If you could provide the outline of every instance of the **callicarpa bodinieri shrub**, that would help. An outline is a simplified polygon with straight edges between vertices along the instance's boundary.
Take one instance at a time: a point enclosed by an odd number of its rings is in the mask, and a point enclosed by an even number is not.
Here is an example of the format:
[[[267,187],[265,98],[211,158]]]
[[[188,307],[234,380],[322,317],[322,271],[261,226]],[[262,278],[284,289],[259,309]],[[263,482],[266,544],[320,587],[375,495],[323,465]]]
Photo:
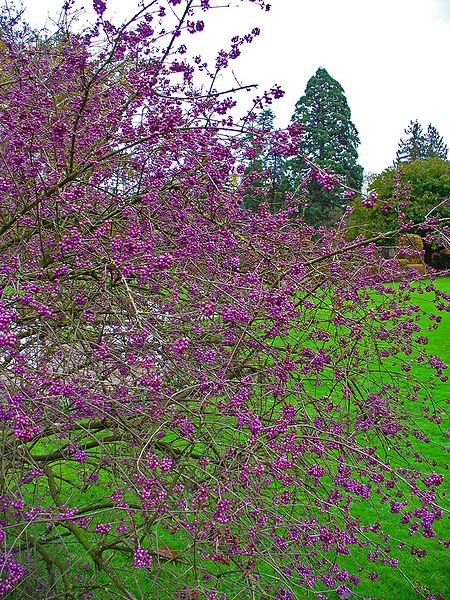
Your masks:
[[[189,54],[189,37],[201,31],[212,0],[153,0],[120,29],[106,20],[104,2],[94,1],[97,20],[88,30],[72,31],[68,5],[59,29],[51,34],[35,34],[10,12],[4,13],[0,38],[0,416],[2,441],[0,492],[0,596],[39,599],[347,598],[378,577],[380,568],[399,569],[412,589],[422,585],[402,569],[402,557],[413,550],[419,556],[422,538],[435,538],[444,512],[439,494],[443,477],[428,459],[420,422],[433,423],[439,436],[441,416],[431,394],[433,380],[446,379],[445,366],[437,356],[428,356],[420,321],[426,319],[411,298],[427,290],[438,304],[428,322],[434,328],[449,301],[428,282],[408,281],[395,260],[383,260],[374,242],[358,239],[346,244],[344,219],[332,231],[303,224],[295,196],[275,215],[263,205],[254,213],[243,208],[246,162],[252,158],[245,140],[253,121],[233,118],[234,90],[220,93],[219,75],[259,31],[232,40],[211,65]],[[274,134],[273,143],[282,156],[298,155],[299,127]],[[254,99],[256,108],[269,104],[282,92],[276,87]],[[269,8],[260,0],[247,9]]]

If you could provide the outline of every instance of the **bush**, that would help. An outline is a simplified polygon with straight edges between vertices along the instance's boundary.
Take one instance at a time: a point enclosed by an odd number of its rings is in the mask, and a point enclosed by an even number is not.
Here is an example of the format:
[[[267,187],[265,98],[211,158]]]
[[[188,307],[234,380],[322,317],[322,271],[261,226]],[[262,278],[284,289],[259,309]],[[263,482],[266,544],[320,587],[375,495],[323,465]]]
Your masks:
[[[374,513],[361,514],[361,506],[389,507],[397,527],[432,539],[442,516],[437,494],[443,478],[422,459],[420,430],[411,424],[407,400],[428,416],[432,402],[409,372],[427,366],[424,387],[430,389],[429,372],[444,380],[446,367],[438,357],[425,354],[419,311],[410,306],[411,285],[385,286],[400,273],[397,264],[383,264],[374,245],[345,243],[343,230],[315,230],[293,220],[289,208],[272,216],[264,205],[256,215],[241,209],[245,189],[230,183],[239,166],[241,143],[229,111],[233,102],[212,89],[206,96],[197,91],[194,79],[197,62],[185,61],[184,35],[204,27],[193,7],[171,25],[171,12],[162,38],[157,20],[167,18],[150,4],[127,28],[117,29],[101,17],[105,6],[97,1],[98,23],[80,35],[65,27],[49,38],[38,37],[15,21],[2,29],[0,213],[0,413],[2,421],[1,562],[0,594],[13,598],[246,598],[293,598],[304,592],[323,599],[326,588],[344,598],[363,578],[376,579],[373,561],[357,567],[347,559],[372,551],[396,568],[395,552],[385,551],[387,530]],[[216,75],[251,37],[233,39],[231,50],[218,54]],[[281,147],[286,154],[298,152],[287,131]],[[189,6],[170,0],[175,13]],[[257,103],[279,95],[276,88]],[[442,309],[447,300],[435,292]]]
[[[417,266],[420,270],[420,267],[424,267],[424,245],[422,239],[419,235],[409,234],[405,234],[399,237],[397,247],[398,247],[397,256],[398,263],[402,266]],[[425,269],[422,273],[426,273]]]

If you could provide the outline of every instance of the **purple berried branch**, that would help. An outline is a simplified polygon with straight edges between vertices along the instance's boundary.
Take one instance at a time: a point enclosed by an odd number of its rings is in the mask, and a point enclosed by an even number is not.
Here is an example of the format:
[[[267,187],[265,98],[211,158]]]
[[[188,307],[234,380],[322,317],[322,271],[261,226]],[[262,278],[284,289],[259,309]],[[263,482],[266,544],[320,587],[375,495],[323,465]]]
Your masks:
[[[446,364],[425,352],[426,340],[420,333],[421,310],[411,300],[411,293],[435,292],[438,311],[448,310],[448,299],[430,284],[388,283],[403,277],[396,261],[381,259],[374,240],[345,241],[345,221],[334,231],[304,226],[291,205],[274,215],[263,205],[255,215],[242,208],[246,180],[238,176],[246,146],[241,122],[233,120],[234,92],[217,89],[220,73],[260,31],[232,39],[231,50],[222,50],[211,68],[199,57],[188,59],[189,37],[204,28],[203,18],[213,1],[153,1],[121,29],[106,20],[105,3],[95,0],[96,24],[80,34],[70,30],[69,2],[59,30],[49,37],[34,33],[5,12],[0,37],[0,415],[2,430],[0,509],[0,595],[12,598],[246,598],[349,597],[361,581],[376,580],[376,561],[399,569],[397,544],[377,517],[378,509],[413,537],[417,555],[421,535],[432,538],[443,513],[438,494],[443,479],[421,454],[426,440],[410,416],[410,407],[439,428],[439,411],[429,394],[432,377],[445,380]],[[275,134],[278,153],[288,155],[298,153],[298,130]],[[276,86],[253,101],[260,107],[281,94]],[[313,176],[329,185],[340,185],[318,169]],[[206,79],[213,83],[200,89],[197,82]],[[364,514],[361,505],[376,507]]]

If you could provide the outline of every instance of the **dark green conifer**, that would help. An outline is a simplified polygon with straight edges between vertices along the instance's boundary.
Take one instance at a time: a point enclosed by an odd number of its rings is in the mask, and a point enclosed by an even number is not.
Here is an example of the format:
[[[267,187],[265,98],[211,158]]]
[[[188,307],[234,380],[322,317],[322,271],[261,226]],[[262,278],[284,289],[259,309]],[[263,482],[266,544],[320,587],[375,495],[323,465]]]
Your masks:
[[[357,149],[360,143],[358,132],[351,120],[351,112],[342,86],[323,68],[319,68],[316,73],[308,82],[304,94],[297,103],[292,118],[293,122],[301,121],[304,130],[300,155],[290,162],[290,168],[292,183],[295,187],[295,180],[299,181],[307,168],[304,160],[305,156],[319,166],[331,170],[342,179],[343,183],[357,190],[361,189],[363,178],[363,168],[357,163],[358,157]],[[308,206],[305,211],[306,220],[315,225],[330,224],[340,216],[343,206],[342,194],[337,190],[325,190],[319,183],[312,181],[307,192]]]

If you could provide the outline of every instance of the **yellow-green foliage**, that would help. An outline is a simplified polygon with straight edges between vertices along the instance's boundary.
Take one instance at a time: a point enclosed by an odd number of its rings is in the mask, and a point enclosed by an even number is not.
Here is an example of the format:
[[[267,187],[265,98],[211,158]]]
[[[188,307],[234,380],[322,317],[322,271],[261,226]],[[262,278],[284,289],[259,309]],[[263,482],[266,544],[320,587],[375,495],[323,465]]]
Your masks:
[[[399,167],[403,173],[397,188],[395,180],[398,168],[392,167],[385,170],[372,181],[369,187],[369,193],[377,192],[379,200],[374,208],[370,209],[362,206],[360,198],[353,203],[354,211],[349,220],[349,238],[353,239],[360,234],[370,238],[374,233],[393,231],[399,226],[398,212],[405,212],[407,222],[420,223],[433,208],[440,205],[438,209],[432,211],[432,216],[450,217],[450,206],[442,204],[446,198],[450,198],[450,162],[437,158],[423,160],[419,160],[408,163],[401,163]],[[393,244],[397,243],[396,235],[388,240]],[[407,202],[406,206],[399,206],[403,201]],[[386,209],[391,206],[390,212]],[[379,210],[384,207],[384,212]]]
[[[398,246],[405,246],[414,249],[418,252],[423,252],[424,248],[423,240],[419,235],[413,234],[404,234],[399,237],[398,242]]]

